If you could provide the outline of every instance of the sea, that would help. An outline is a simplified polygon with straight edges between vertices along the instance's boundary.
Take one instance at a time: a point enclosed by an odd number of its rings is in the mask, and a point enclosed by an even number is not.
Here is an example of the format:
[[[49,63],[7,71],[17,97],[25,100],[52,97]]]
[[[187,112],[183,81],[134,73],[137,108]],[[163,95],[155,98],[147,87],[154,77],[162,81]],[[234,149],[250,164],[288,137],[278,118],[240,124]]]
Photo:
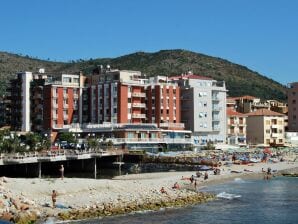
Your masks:
[[[298,178],[290,177],[276,177],[270,180],[254,179],[251,180],[238,178],[230,182],[218,185],[211,186],[201,189],[201,191],[212,192],[217,195],[216,200],[207,203],[181,208],[168,208],[157,211],[147,211],[113,217],[106,217],[98,219],[94,219],[72,222],[67,223],[86,224],[137,224],[141,223],[176,224],[184,223],[197,224],[226,224],[237,223],[241,224],[245,223],[262,224],[293,224],[298,223]]]

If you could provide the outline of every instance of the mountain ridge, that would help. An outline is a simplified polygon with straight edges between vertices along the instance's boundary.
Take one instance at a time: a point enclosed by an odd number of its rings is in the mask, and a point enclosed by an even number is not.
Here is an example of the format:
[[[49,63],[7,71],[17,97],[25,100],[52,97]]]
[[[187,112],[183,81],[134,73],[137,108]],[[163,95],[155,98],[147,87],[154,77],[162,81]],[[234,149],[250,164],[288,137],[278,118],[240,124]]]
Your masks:
[[[117,68],[123,70],[136,70],[140,71],[148,76],[161,75],[179,75],[191,71],[196,74],[213,78],[220,81],[225,80],[227,87],[229,96],[251,95],[265,99],[275,99],[285,101],[286,97],[286,87],[281,84],[242,65],[237,64],[224,59],[186,50],[176,49],[172,50],[162,50],[151,53],[140,51],[114,58],[101,58],[85,60],[79,59],[75,61],[67,62],[57,62],[33,58],[29,57],[5,52],[0,52],[0,92],[5,93],[5,83],[10,79],[14,77],[16,72],[23,71],[36,71],[41,67],[46,69],[46,71],[60,73],[62,72],[77,73],[82,70],[85,74],[90,74],[95,67],[99,65],[105,65],[109,64],[113,68]]]

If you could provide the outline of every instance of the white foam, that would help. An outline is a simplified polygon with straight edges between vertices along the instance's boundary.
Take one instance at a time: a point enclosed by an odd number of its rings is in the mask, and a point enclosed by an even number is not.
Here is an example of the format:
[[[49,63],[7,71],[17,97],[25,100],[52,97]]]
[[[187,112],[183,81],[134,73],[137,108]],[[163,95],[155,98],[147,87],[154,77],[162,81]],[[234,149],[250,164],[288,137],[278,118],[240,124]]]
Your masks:
[[[240,195],[232,194],[224,192],[220,192],[222,193],[217,194],[217,197],[220,198],[231,200],[236,198],[240,198],[242,196]]]
[[[234,182],[240,183],[244,183],[245,181],[241,178],[236,178],[235,177]]]

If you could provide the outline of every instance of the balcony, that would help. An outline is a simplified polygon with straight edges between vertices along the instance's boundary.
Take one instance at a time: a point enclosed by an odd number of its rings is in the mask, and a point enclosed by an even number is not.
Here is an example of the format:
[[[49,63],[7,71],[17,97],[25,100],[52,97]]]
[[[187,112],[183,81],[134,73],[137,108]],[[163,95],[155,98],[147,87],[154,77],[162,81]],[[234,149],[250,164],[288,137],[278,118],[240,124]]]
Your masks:
[[[74,98],[78,98],[78,94],[74,94],[73,96]]]
[[[271,127],[273,129],[277,129],[282,126],[276,124],[272,124]]]
[[[184,127],[184,123],[160,123],[160,128],[175,128],[184,129],[185,125]]]
[[[146,97],[146,94],[144,93],[137,92],[133,92],[131,95],[134,97]]]
[[[214,111],[218,111],[222,110],[222,108],[218,106],[213,106],[212,109]]]
[[[281,136],[279,133],[271,133],[271,137],[273,138],[277,138]]]
[[[220,129],[220,127],[218,126],[213,126],[213,131],[219,131]]]
[[[146,118],[146,114],[139,114],[133,113],[132,116],[132,118]]]
[[[66,120],[68,119],[68,114],[63,114],[63,119]]]
[[[53,119],[56,120],[57,120],[57,114],[55,113],[53,113]]]
[[[54,103],[53,104],[53,108],[58,108],[58,104]]]
[[[146,106],[146,104],[144,103],[132,103],[132,107],[139,108],[145,108]]]
[[[212,101],[220,101],[219,97],[217,96],[212,96]]]
[[[68,109],[69,107],[69,105],[67,104],[63,104],[63,108]]]
[[[213,116],[212,118],[213,122],[219,122],[220,121],[220,117],[218,116]]]

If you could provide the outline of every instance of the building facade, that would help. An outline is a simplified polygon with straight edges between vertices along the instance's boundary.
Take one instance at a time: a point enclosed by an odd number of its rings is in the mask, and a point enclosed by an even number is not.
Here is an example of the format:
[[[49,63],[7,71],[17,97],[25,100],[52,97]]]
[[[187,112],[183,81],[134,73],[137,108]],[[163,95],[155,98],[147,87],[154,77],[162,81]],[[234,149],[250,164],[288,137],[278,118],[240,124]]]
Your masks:
[[[227,111],[227,144],[234,145],[246,145],[246,120],[247,116],[244,114],[238,112],[230,108],[228,108]]]
[[[227,91],[224,82],[220,82],[207,77],[190,74],[173,77],[171,77],[172,82],[178,83],[178,85],[181,89],[181,121],[185,124],[185,128],[193,132],[194,139],[197,144],[205,144],[209,141],[216,143],[226,143],[226,93]]]
[[[147,145],[154,142],[155,148],[159,147],[160,139],[168,139],[165,144],[175,144],[180,146],[190,141],[191,131],[184,130],[184,126],[181,122],[180,109],[180,89],[178,84],[169,82],[167,77],[159,76],[147,79],[138,71],[117,70],[108,68],[97,68],[90,77],[86,77],[81,74],[47,74],[43,72],[35,74],[28,72],[18,74],[18,78],[11,81],[11,92],[14,100],[13,129],[21,131],[36,131],[51,137],[52,141],[56,140],[60,132],[72,131],[74,136],[85,138],[91,134],[98,137],[112,138],[113,142],[126,147],[136,147],[137,141]],[[15,94],[14,89],[18,89]],[[186,135],[189,139],[185,140]]]
[[[272,111],[265,109],[261,109],[247,114],[247,141],[249,144],[256,145],[260,144],[266,146],[283,146],[285,143],[285,127],[284,125],[285,115]]]
[[[287,93],[288,99],[288,130],[292,132],[298,132],[298,82],[293,83],[289,84],[288,85]]]

